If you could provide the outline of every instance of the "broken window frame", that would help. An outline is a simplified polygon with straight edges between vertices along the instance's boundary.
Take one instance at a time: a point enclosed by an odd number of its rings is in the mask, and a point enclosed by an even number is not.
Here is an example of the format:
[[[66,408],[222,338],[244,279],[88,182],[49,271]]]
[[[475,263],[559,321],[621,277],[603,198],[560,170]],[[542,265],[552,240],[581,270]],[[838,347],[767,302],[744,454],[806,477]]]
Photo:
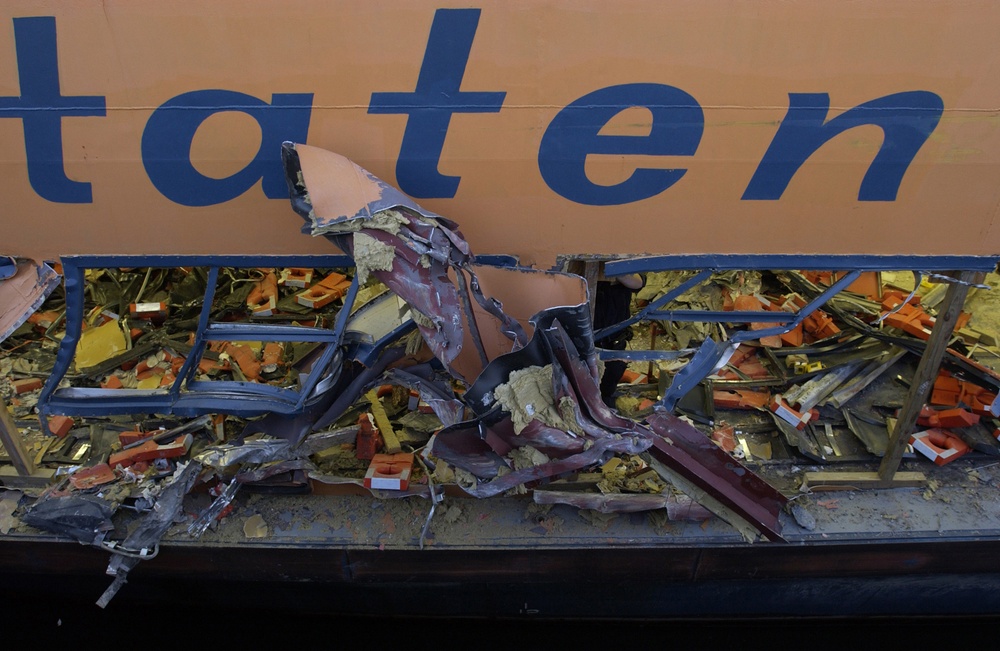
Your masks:
[[[348,322],[359,286],[356,276],[352,282],[332,330],[305,326],[211,322],[210,315],[220,268],[297,267],[355,267],[350,256],[342,255],[286,256],[271,255],[249,256],[183,255],[177,256],[68,256],[62,259],[66,296],[66,334],[60,345],[52,372],[40,395],[38,406],[42,416],[57,415],[100,416],[128,413],[150,413],[195,416],[210,413],[224,413],[245,417],[274,413],[285,415],[299,414],[333,387],[339,374],[338,365],[343,358]],[[193,348],[172,385],[167,390],[111,389],[71,387],[58,388],[72,364],[81,333],[84,316],[85,273],[86,269],[128,267],[168,268],[193,266],[208,268],[208,278]],[[194,380],[194,372],[208,342],[213,340],[318,342],[326,345],[301,387],[294,389],[243,382]],[[405,322],[383,339],[392,340],[413,326]],[[369,352],[380,350],[387,341],[369,342]]]
[[[783,334],[796,327],[865,272],[918,269],[922,272],[993,271],[997,265],[997,258],[984,256],[868,256],[776,255],[676,255],[641,257],[605,261],[605,275],[610,277],[638,273],[696,270],[696,274],[654,301],[629,318],[594,333],[594,341],[599,340],[645,320],[662,320],[739,323],[774,322],[775,327],[737,332],[725,341],[716,341],[710,337],[703,342],[686,365],[678,372],[656,407],[670,412],[697,385],[723,364],[741,342],[754,340],[767,336]],[[845,274],[797,312],[752,312],[685,310],[662,310],[664,306],[694,287],[707,281],[714,273],[735,270],[750,270],[793,271],[802,269],[839,272]],[[599,359],[635,362],[678,358],[678,351],[638,350],[612,350],[598,349]]]

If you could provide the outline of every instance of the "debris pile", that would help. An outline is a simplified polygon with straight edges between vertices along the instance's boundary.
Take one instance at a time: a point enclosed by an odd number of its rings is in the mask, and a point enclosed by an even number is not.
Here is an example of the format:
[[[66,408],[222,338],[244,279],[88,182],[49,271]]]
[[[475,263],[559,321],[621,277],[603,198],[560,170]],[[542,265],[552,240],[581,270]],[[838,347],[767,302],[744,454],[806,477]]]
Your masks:
[[[939,277],[924,283],[915,273],[915,287],[905,284],[909,274],[869,272],[844,289],[828,295],[826,304],[779,334],[746,339],[724,351],[715,367],[703,367],[703,376],[675,401],[675,408],[726,449],[747,460],[760,464],[803,457],[817,463],[870,461],[882,456],[918,362],[925,348],[948,279]],[[639,387],[621,387],[618,406],[625,413],[644,415],[636,400],[645,400],[645,413],[677,384],[694,353],[693,344],[720,351],[741,332],[753,333],[772,324],[752,321],[752,313],[727,323],[726,312],[796,312],[821,296],[838,278],[837,273],[774,271],[706,274],[701,285],[691,287],[654,312],[646,306],[693,277],[691,272],[659,272],[651,290],[637,295],[637,310],[655,318],[696,304],[707,310],[706,336],[699,341],[688,332],[677,338],[671,325],[652,318],[633,327],[650,333],[634,348],[647,344],[654,349],[684,353],[653,365],[632,364],[636,371],[646,371],[654,382]],[[1000,376],[993,368],[1000,360],[1000,353],[986,317],[984,330],[974,327],[970,312],[961,312],[927,403],[916,420],[921,430],[913,434],[914,449],[937,462],[956,459],[970,450],[1000,456],[997,440]],[[973,290],[985,293],[987,285]]]
[[[922,292],[893,289],[874,276],[788,271],[653,272],[637,298],[636,315],[621,327],[647,333],[629,344],[665,353],[657,362],[634,362],[620,385],[616,412],[600,396],[601,351],[595,347],[584,279],[563,273],[478,265],[455,223],[427,211],[347,160],[311,147],[286,145],[283,152],[292,203],[313,235],[326,237],[351,256],[343,266],[192,266],[87,268],[82,286],[69,282],[0,343],[0,394],[12,410],[3,409],[7,466],[0,482],[27,492],[17,512],[21,523],[109,550],[114,581],[99,603],[108,603],[138,561],[156,556],[160,539],[174,526],[197,538],[231,512],[239,491],[330,492],[367,490],[377,498],[423,497],[430,503],[421,543],[444,496],[531,493],[536,504],[566,504],[600,513],[656,511],[673,519],[702,520],[719,515],[748,539],[781,540],[778,517],[788,500],[746,466],[803,459],[819,463],[871,460],[885,453],[891,425],[935,317],[936,284]],[[993,338],[964,320],[951,343],[912,447],[942,465],[969,453],[1000,454],[996,439],[1000,375],[985,365],[983,354],[999,358]],[[263,521],[245,525],[251,539],[269,535]],[[186,496],[200,496],[205,504],[194,514],[184,509]],[[343,192],[343,178],[352,178],[356,194]]]

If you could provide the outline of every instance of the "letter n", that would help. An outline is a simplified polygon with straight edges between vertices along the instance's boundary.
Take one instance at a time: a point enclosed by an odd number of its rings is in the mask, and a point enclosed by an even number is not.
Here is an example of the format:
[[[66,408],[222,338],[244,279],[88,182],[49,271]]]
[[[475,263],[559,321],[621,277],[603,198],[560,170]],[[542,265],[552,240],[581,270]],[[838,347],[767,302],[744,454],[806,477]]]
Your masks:
[[[825,93],[789,94],[789,110],[742,196],[742,200],[776,200],[780,198],[794,175],[807,159],[830,139],[854,127],[872,125],[880,127],[884,135],[883,143],[864,176],[858,194],[858,201],[894,201],[904,174],[918,151],[936,127],[943,112],[943,103],[939,95],[926,91],[910,91],[885,96],[857,106],[828,121],[829,95]]]

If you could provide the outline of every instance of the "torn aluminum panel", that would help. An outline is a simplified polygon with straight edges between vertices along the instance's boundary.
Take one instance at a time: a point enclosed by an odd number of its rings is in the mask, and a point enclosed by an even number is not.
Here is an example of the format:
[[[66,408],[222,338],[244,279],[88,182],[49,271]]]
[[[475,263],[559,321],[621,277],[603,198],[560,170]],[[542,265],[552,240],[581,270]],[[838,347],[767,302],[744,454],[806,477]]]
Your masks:
[[[282,153],[292,206],[307,222],[305,232],[325,236],[354,258],[358,269],[370,273],[408,303],[413,311],[412,317],[434,354],[455,374],[471,381],[475,375],[452,365],[470,339],[479,359],[478,370],[492,358],[484,347],[475,305],[497,322],[499,330],[514,348],[524,345],[528,339],[520,323],[508,316],[497,301],[484,295],[472,264],[473,260],[469,246],[453,222],[423,209],[396,190],[341,156],[314,147],[284,143]]]
[[[60,282],[60,278],[51,267],[44,263],[39,263],[29,260],[15,261],[10,258],[0,258],[0,341],[5,340],[37,310]]]

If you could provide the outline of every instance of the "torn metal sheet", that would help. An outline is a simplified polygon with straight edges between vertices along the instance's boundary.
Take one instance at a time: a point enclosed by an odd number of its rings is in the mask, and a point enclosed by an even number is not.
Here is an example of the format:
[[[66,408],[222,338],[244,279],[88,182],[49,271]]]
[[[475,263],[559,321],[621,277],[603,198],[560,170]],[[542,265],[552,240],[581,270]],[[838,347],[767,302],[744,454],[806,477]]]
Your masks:
[[[46,264],[28,260],[16,261],[5,257],[0,259],[0,341],[5,340],[35,312],[60,282],[60,276]]]
[[[107,568],[107,574],[116,578],[97,602],[97,606],[104,608],[127,581],[127,574],[142,560],[155,556],[159,541],[173,523],[183,507],[183,500],[194,484],[202,469],[201,464],[193,461],[179,466],[167,485],[162,489],[157,498],[152,511],[145,516],[137,527],[127,536],[121,544],[112,549],[114,554]]]
[[[113,529],[110,519],[116,507],[110,502],[95,495],[85,494],[72,494],[59,496],[46,496],[40,499],[21,515],[22,522],[36,528],[70,537],[84,544],[95,544],[101,540],[106,531]]]
[[[461,313],[453,307],[460,305],[458,291],[448,277],[448,264],[454,238],[461,242],[467,257],[468,248],[459,234],[452,237],[442,231],[455,225],[433,214],[423,211],[411,200],[345,158],[317,148],[284,143],[282,153],[293,207],[307,222],[306,231],[314,235],[325,235],[349,255],[418,311],[415,320],[437,356],[447,365],[462,348]],[[404,226],[397,220],[376,219],[374,215],[390,210],[403,217]],[[387,250],[395,252],[390,260],[385,260],[383,253]]]
[[[332,430],[314,433],[304,440],[295,450],[298,455],[307,457],[334,446],[349,443],[353,444],[356,439],[358,431],[358,425],[353,425],[348,427]]]
[[[242,470],[234,476],[237,483],[252,483],[263,482],[268,479],[280,475],[286,475],[291,478],[295,471],[311,472],[317,470],[316,465],[306,459],[291,459],[263,464],[258,467],[252,467]]]
[[[215,446],[205,449],[193,459],[207,467],[221,469],[237,464],[257,464],[286,459],[290,456],[291,446],[288,440],[280,439],[263,439],[247,440],[237,445],[225,445]]]
[[[870,454],[880,457],[884,457],[888,444],[889,434],[885,420],[875,415],[844,407],[842,411],[848,428],[862,443]]]
[[[483,344],[479,316],[474,313],[473,298],[480,309],[499,323],[499,329],[515,348],[526,344],[527,336],[519,323],[505,314],[497,301],[484,295],[472,264],[473,260],[469,246],[453,222],[421,208],[404,195],[341,156],[314,147],[284,143],[282,153],[292,206],[307,222],[306,231],[314,235],[324,235],[344,251],[353,256],[358,267],[370,273],[404,299],[413,308],[413,318],[434,354],[454,373],[471,381],[491,358]],[[470,338],[481,364],[471,373],[451,365]]]

